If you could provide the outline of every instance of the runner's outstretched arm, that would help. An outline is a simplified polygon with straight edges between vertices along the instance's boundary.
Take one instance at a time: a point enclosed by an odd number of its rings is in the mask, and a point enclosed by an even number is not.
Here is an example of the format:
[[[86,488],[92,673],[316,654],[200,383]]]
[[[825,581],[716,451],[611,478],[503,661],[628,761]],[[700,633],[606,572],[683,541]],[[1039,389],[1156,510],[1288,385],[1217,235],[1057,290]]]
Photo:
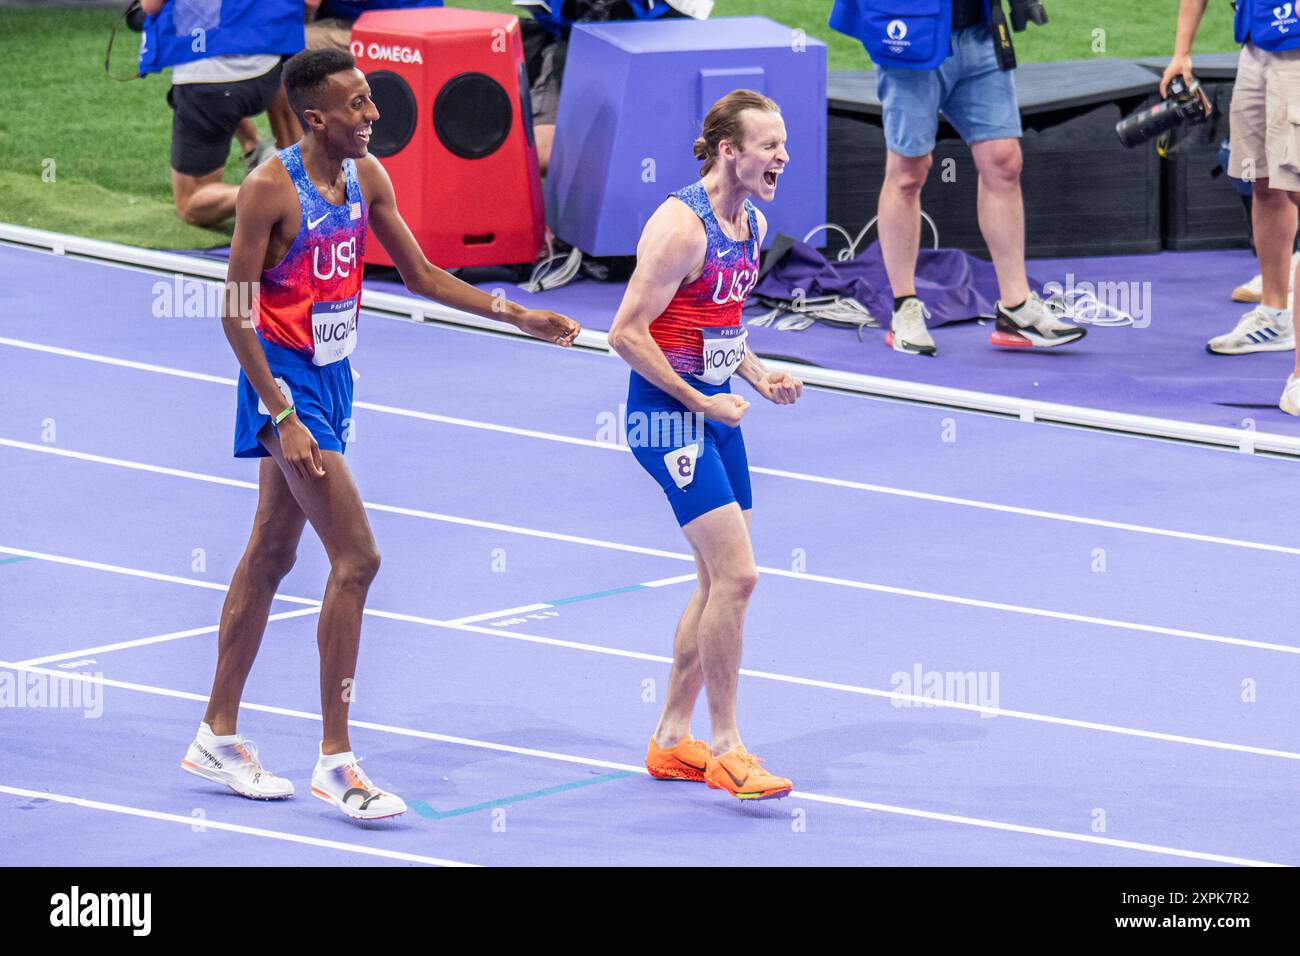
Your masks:
[[[506,322],[534,337],[567,347],[572,344],[580,330],[579,324],[566,316],[547,310],[533,310],[477,289],[429,262],[399,212],[391,179],[376,159],[369,157],[356,162],[369,208],[369,225],[392,259],[407,288],[411,291],[445,305],[482,317]]]

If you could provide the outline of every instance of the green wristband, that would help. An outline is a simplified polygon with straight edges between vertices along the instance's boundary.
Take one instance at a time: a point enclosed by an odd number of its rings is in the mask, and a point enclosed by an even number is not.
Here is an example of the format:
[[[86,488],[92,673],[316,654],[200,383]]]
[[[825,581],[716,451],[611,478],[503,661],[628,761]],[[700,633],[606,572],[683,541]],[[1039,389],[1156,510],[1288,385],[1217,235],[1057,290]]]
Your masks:
[[[293,405],[290,405],[272,419],[273,426],[278,427],[290,414],[294,413],[295,409]]]

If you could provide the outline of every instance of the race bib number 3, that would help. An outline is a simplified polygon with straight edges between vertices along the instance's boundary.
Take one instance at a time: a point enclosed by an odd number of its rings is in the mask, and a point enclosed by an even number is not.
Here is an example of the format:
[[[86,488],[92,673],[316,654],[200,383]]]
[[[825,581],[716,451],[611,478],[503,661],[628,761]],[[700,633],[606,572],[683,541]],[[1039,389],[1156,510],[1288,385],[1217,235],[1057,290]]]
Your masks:
[[[700,329],[702,341],[703,369],[698,378],[707,384],[718,385],[725,384],[740,365],[746,354],[747,329],[742,325],[727,327]]]
[[[312,311],[313,340],[314,344],[313,362],[317,367],[332,364],[348,356],[355,349],[357,336],[357,296],[334,302],[318,302],[313,304]]]
[[[684,489],[693,482],[695,475],[695,466],[702,449],[699,442],[669,452],[664,455],[664,462],[671,476],[679,489]]]

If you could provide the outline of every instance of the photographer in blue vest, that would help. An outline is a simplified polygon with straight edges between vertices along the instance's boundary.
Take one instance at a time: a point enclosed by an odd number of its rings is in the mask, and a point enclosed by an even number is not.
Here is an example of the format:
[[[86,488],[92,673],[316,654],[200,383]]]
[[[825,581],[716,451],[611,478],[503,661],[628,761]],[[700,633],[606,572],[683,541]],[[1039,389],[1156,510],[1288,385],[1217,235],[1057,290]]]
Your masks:
[[[1210,340],[1206,348],[1213,353],[1230,355],[1295,349],[1294,325],[1288,294],[1300,265],[1292,258],[1300,199],[1300,13],[1295,3],[1272,0],[1237,0],[1234,39],[1242,44],[1230,110],[1231,146],[1228,175],[1252,183],[1252,227],[1262,282],[1260,305],[1245,314],[1231,331]],[[1169,82],[1178,75],[1190,84],[1192,73],[1191,49],[1209,0],[1181,0],[1173,55],[1161,81],[1161,95],[1166,95]],[[1300,382],[1294,373],[1289,377],[1279,406],[1291,415],[1300,414]]]
[[[238,186],[221,181],[233,137],[247,118],[266,111],[279,92],[281,57],[303,49],[304,0],[141,0],[145,21],[138,69],[142,76],[170,67],[173,72],[167,98],[173,112],[171,159],[173,197],[178,217],[194,226],[213,226],[233,217]]]
[[[1001,8],[991,9],[990,0],[836,0],[829,26],[861,41],[874,62],[888,152],[885,178],[879,197],[879,239],[895,302],[887,344],[901,352],[935,356],[937,349],[925,322],[931,315],[916,293],[915,272],[920,240],[921,192],[931,166],[940,112],[970,147],[979,176],[978,220],[1000,284],[993,345],[1021,348],[1055,347],[1079,340],[1086,332],[1055,317],[1029,287],[1024,260],[1024,212],[1020,183],[1022,130],[1013,73],[1001,59],[990,28],[995,16],[1004,22]]]

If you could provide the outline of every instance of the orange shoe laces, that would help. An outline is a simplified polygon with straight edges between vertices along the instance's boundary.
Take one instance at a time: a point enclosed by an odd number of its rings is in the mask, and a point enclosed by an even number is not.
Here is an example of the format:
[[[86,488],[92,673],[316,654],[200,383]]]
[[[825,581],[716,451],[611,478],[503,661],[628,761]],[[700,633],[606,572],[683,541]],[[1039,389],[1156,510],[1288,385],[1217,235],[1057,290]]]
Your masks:
[[[738,756],[741,761],[752,768],[761,770],[765,769],[760,766],[764,760],[747,751],[742,750]]]

